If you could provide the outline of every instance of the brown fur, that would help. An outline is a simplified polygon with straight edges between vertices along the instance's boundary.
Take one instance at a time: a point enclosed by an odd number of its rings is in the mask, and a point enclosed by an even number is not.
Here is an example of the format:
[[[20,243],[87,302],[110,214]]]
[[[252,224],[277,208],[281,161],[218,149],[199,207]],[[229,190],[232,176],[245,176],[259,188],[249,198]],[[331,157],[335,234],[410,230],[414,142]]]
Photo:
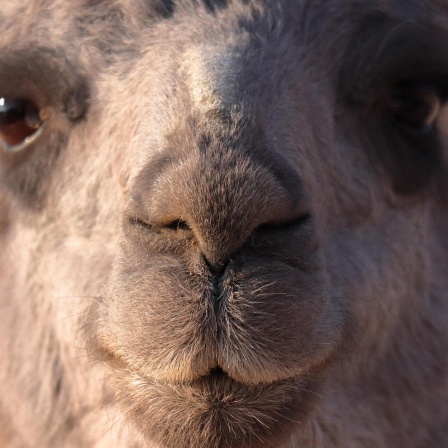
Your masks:
[[[426,76],[448,88],[448,9],[444,1],[378,0],[360,2],[353,0],[151,0],[127,1],[3,0],[0,15],[0,96],[26,97],[55,111],[39,139],[21,153],[0,155],[0,445],[9,447],[308,448],[423,448],[448,446],[448,284],[446,273],[448,257],[445,112],[439,117],[437,130],[427,136],[405,134],[384,113],[384,100],[394,82]]]

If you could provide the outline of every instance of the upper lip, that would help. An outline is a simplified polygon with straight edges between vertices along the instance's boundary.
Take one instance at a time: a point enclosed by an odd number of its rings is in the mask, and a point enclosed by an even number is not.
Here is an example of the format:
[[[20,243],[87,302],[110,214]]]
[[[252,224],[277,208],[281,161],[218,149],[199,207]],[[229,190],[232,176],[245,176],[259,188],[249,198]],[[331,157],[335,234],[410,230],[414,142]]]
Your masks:
[[[207,374],[198,376],[198,377],[188,381],[172,381],[156,378],[141,371],[138,367],[132,366],[121,356],[113,351],[105,344],[101,344],[99,349],[107,358],[107,362],[112,364],[116,367],[132,372],[148,380],[159,382],[164,382],[172,384],[189,384],[191,385],[195,383],[209,379],[214,379],[212,380],[221,379],[226,380],[236,384],[244,385],[251,388],[256,387],[256,385],[250,384],[246,384],[233,378],[232,375],[223,370],[223,368],[217,364],[207,372]],[[295,379],[295,377],[288,378],[268,383],[270,384],[277,383],[277,382],[281,383]],[[264,385],[269,384],[264,382]],[[263,384],[258,385],[262,386]]]

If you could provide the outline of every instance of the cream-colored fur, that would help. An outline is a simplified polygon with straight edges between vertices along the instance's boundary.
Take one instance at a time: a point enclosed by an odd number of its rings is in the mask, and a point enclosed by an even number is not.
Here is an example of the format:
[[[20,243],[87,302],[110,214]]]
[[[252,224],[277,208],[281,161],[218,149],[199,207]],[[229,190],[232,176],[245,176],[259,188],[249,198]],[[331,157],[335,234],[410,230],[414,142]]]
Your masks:
[[[394,121],[389,105],[394,86],[404,81],[423,82],[437,88],[442,102],[448,92],[448,9],[443,1],[261,0],[147,0],[129,1],[2,0],[0,11],[0,98],[26,98],[53,111],[41,135],[19,154],[0,153],[0,444],[8,447],[125,448],[430,448],[448,446],[448,280],[448,248],[444,119],[441,113],[434,128],[417,134]]]

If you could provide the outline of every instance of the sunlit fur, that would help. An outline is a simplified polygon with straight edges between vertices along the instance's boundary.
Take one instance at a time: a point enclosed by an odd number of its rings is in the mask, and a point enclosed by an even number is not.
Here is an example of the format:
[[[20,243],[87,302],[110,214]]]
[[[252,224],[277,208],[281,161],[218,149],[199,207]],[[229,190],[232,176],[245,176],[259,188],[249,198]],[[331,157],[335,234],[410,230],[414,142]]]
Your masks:
[[[446,110],[441,112],[433,133],[412,134],[396,125],[387,108],[391,85],[403,77],[448,76],[448,10],[444,1],[266,0],[141,0],[131,1],[3,0],[0,10],[0,97],[25,98],[53,112],[40,136],[19,154],[0,154],[0,447],[125,448],[430,448],[448,446],[448,301],[448,250],[446,180]]]

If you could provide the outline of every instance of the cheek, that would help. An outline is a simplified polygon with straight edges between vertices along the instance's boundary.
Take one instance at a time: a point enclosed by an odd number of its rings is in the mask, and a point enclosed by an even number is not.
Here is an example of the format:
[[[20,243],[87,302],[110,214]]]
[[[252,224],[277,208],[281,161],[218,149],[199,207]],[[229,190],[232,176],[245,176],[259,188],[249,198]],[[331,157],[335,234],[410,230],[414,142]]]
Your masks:
[[[0,238],[2,248],[3,246],[3,238],[7,236],[7,230],[10,222],[11,216],[11,201],[5,192],[0,192]]]
[[[342,294],[348,298],[350,307],[360,333],[356,337],[365,350],[375,350],[387,347],[395,329],[406,313],[410,313],[421,305],[421,297],[427,287],[427,261],[425,257],[425,238],[424,211],[419,210],[397,215],[392,211],[384,214],[370,225],[357,230],[348,229],[332,239],[331,244],[327,245],[325,252],[325,258],[334,294]]]
[[[325,167],[325,176],[320,187],[320,195],[325,198],[321,208],[317,211],[319,215],[317,220],[322,229],[321,235],[323,239],[332,234],[339,233],[341,229],[356,228],[367,224],[379,214],[383,212],[385,191],[382,191],[382,184],[371,169],[371,165],[368,160],[362,147],[354,148],[346,144],[338,144],[332,153],[331,160]],[[319,197],[319,192],[315,190],[315,197]],[[321,195],[323,190],[325,194]]]

